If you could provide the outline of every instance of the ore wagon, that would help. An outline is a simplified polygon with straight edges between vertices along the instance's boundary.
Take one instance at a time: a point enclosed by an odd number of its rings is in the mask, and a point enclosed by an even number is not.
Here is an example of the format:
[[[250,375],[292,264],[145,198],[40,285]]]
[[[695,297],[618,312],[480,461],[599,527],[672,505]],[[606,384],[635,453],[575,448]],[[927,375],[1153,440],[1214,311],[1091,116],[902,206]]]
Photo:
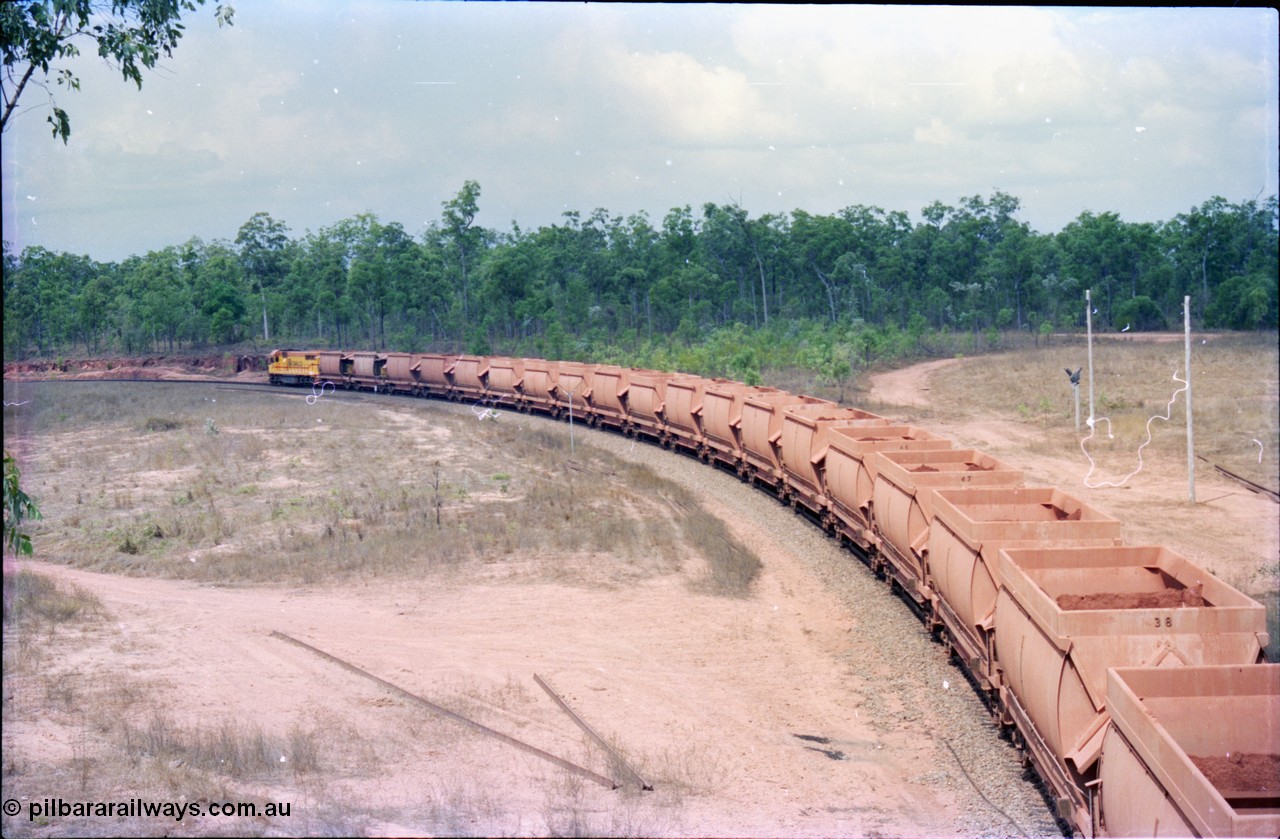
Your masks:
[[[870,510],[878,467],[877,453],[883,451],[948,449],[951,445],[949,441],[915,426],[903,425],[877,425],[869,428],[849,427],[835,427],[829,430],[824,478],[827,496],[831,504],[838,533],[871,554],[870,559],[878,569],[880,560],[874,555],[879,540],[872,528]]]
[[[999,552],[1001,587],[995,607],[994,636],[995,654],[1001,673],[1001,703],[1011,714],[1043,776],[1049,779],[1058,798],[1060,815],[1070,811],[1073,821],[1088,820],[1089,803],[1082,791],[1090,787],[1108,722],[1106,672],[1109,667],[1250,664],[1259,661],[1266,636],[1265,608],[1167,547],[1106,547],[1005,549]]]
[[[929,534],[926,562],[927,582],[936,593],[932,609],[981,686],[993,689],[999,684],[993,667],[990,637],[997,594],[1002,582],[998,557],[1000,547],[1109,546],[1122,544],[1122,523],[1054,488],[1011,488],[939,490],[935,492],[935,518]]]
[[[874,529],[880,538],[879,550],[887,561],[886,570],[893,575],[900,587],[921,606],[931,601],[932,593],[925,579],[924,559],[930,527],[933,521],[934,493],[937,489],[979,487],[1015,487],[1023,484],[1023,473],[982,452],[970,449],[878,451],[876,476],[874,480],[871,514]]]
[[[1095,825],[1098,834],[1110,836],[1243,836],[1272,837],[1280,835],[1280,664],[1162,668],[1118,668],[1109,670],[1107,700],[1112,719],[1103,744]]]
[[[837,407],[830,404],[786,405],[782,412],[777,447],[784,474],[784,483],[779,492],[780,499],[802,507],[821,520],[828,529],[834,530],[835,522],[826,494],[825,475],[830,433],[837,428],[865,429],[888,426],[890,421],[869,412],[854,408]]]
[[[828,410],[835,410],[838,406],[826,400],[783,392],[748,394],[743,401],[740,424],[740,434],[743,452],[750,472],[750,478],[776,491],[783,485],[784,479],[780,445],[784,410],[808,406]]]

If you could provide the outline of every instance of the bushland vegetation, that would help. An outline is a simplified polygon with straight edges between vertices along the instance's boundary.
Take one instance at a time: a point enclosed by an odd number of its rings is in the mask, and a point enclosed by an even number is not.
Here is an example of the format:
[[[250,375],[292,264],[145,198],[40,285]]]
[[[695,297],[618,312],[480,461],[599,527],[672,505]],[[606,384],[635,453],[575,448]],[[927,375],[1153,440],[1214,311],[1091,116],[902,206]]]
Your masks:
[[[619,362],[752,380],[766,355],[791,354],[812,371],[836,381],[880,359],[982,352],[1012,343],[1037,344],[1055,333],[1084,328],[1084,292],[1091,289],[1096,331],[1146,331],[1181,327],[1183,296],[1190,296],[1195,328],[1259,330],[1278,327],[1277,197],[1235,203],[1216,196],[1166,221],[1133,223],[1111,212],[1085,212],[1058,232],[1037,232],[1018,218],[1020,199],[1002,192],[927,205],[916,222],[902,211],[855,205],[829,215],[794,212],[753,218],[734,203],[676,207],[658,223],[641,213],[569,212],[554,226],[502,232],[475,225],[482,189],[469,180],[419,237],[368,212],[298,236],[268,213],[255,213],[230,241],[193,239],[115,263],[36,247],[4,252],[4,343],[6,360],[80,354],[168,352],[213,346],[327,346],[354,349],[447,350]]]

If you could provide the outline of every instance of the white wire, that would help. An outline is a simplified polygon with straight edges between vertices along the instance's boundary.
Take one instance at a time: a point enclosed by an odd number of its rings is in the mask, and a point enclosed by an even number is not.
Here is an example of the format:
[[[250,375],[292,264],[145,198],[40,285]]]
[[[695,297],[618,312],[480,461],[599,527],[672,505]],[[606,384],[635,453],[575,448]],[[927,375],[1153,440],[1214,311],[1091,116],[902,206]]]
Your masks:
[[[1081,449],[1090,463],[1090,468],[1083,480],[1084,485],[1091,489],[1105,487],[1120,487],[1143,469],[1142,451],[1152,440],[1151,424],[1156,418],[1167,422],[1171,417],[1173,405],[1179,394],[1187,390],[1190,385],[1187,381],[1179,377],[1176,367],[1172,377],[1174,381],[1182,383],[1182,387],[1174,391],[1169,401],[1164,415],[1154,415],[1146,421],[1146,440],[1137,448],[1138,468],[1117,482],[1105,481],[1093,484],[1088,481],[1097,466],[1085,445],[1093,436],[1097,422],[1107,421],[1109,438],[1113,438],[1110,419],[1104,417],[1087,419],[1090,432],[1080,443]]]
[[[478,411],[476,410],[483,400],[479,400],[474,403],[471,408],[473,414],[477,417],[478,421],[482,421],[489,419],[496,421],[500,415],[496,405],[500,405],[505,397],[500,397],[493,407],[486,407]]]
[[[305,397],[307,404],[314,406],[325,393],[325,387],[328,386],[330,394],[337,389],[333,382],[329,381],[324,381],[320,386],[320,392],[316,393],[316,385],[314,382],[311,384],[312,394]]]

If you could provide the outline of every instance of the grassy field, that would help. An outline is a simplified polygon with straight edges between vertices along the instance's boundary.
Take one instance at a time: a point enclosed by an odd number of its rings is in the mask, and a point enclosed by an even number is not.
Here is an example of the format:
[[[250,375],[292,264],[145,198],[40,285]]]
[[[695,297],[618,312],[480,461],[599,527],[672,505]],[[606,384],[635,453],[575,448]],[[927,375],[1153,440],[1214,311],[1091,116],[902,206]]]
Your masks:
[[[1192,408],[1197,455],[1272,489],[1280,489],[1280,357],[1275,334],[1228,336],[1192,348]],[[1081,427],[1088,416],[1087,347],[1081,339],[992,358],[987,362],[961,365],[931,380],[930,400],[936,414],[1011,417],[1034,423],[1046,431],[1075,431],[1074,401],[1065,368],[1086,367],[1081,384]],[[1115,444],[1100,423],[1093,444],[1131,453],[1144,438],[1148,420],[1154,416],[1170,416],[1169,422],[1152,422],[1152,438],[1185,439],[1185,393],[1169,404],[1186,379],[1183,343],[1148,343],[1110,339],[1094,342],[1094,401],[1096,417],[1108,417]],[[1072,435],[1055,435],[1069,447],[1078,447]]]
[[[724,595],[743,595],[758,572],[759,563],[684,491],[653,473],[566,438],[568,430],[510,413],[482,422],[462,407],[362,395],[328,395],[309,405],[300,391],[270,391],[173,384],[86,382],[17,386],[13,401],[30,398],[30,405],[6,418],[6,447],[17,450],[27,492],[38,500],[45,518],[29,527],[42,556],[91,570],[232,584],[312,583],[352,576],[434,573],[483,559],[493,572],[611,586],[676,570],[688,555],[701,556],[706,568],[697,585]]]
[[[1182,342],[1156,343],[1110,339],[1094,343],[1095,434],[1088,438],[1088,379],[1086,366],[1081,389],[1081,431],[1076,432],[1074,401],[1065,369],[1087,365],[1087,348],[1083,340],[1058,341],[1054,346],[970,361],[945,368],[929,377],[929,406],[919,421],[1007,429],[1004,458],[1020,467],[1042,464],[1032,480],[1054,486],[1105,508],[1124,523],[1130,544],[1166,544],[1193,558],[1223,580],[1267,606],[1271,661],[1280,655],[1280,569],[1274,507],[1239,484],[1217,477],[1214,464],[1272,490],[1280,489],[1280,351],[1274,334],[1212,337],[1192,348],[1192,410],[1196,456],[1197,505],[1187,505],[1186,408],[1184,354]],[[1261,505],[1259,518],[1250,519],[1234,513],[1243,499]]]

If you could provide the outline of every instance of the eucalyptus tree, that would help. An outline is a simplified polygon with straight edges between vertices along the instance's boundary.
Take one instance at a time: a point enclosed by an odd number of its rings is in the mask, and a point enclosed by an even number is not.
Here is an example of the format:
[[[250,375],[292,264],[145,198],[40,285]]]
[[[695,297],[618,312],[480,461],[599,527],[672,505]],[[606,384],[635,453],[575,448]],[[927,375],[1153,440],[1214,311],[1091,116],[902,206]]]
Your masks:
[[[242,337],[246,325],[245,319],[248,309],[244,296],[243,270],[237,253],[231,243],[221,240],[206,244],[197,240],[187,243],[190,250],[189,273],[192,297],[201,318],[193,337],[206,340],[216,345],[233,344]]]
[[[263,341],[271,341],[268,317],[267,290],[278,285],[288,271],[289,249],[292,243],[288,235],[289,229],[286,224],[273,218],[269,213],[260,211],[254,214],[239,230],[234,243],[239,246],[242,265],[252,291],[255,287],[261,299],[263,330]]]
[[[752,240],[746,211],[737,205],[720,206],[713,203],[705,203],[702,210],[702,218],[698,233],[698,241],[706,258],[704,264],[712,274],[730,280],[736,284],[737,292],[730,306],[732,317],[745,320],[749,317],[753,325],[768,325],[767,292],[762,261],[758,260],[759,252],[758,244]],[[759,297],[757,293],[757,276],[759,280]]]
[[[1110,326],[1115,320],[1113,310],[1116,303],[1117,286],[1127,273],[1123,226],[1117,214],[1106,212],[1096,215],[1089,211],[1084,211],[1058,234],[1064,257],[1064,268],[1068,274],[1080,280],[1085,288],[1091,289],[1094,305],[1100,310],[1094,324]]]
[[[101,268],[88,257],[51,251],[41,246],[28,246],[18,257],[6,251],[4,271],[4,296],[6,353],[12,340],[19,356],[23,355],[26,347],[33,344],[40,355],[48,355],[81,339],[88,348],[91,339],[89,333],[99,331],[93,314],[82,311],[80,298],[84,288],[90,285]]]
[[[299,318],[299,329],[303,334],[312,335],[332,346],[342,345],[346,337],[346,328],[350,318],[347,300],[347,276],[348,246],[340,223],[305,235],[293,250],[286,279],[295,316]],[[300,323],[303,318],[307,321],[305,327]]]
[[[849,287],[851,300],[856,303],[857,316],[867,322],[882,325],[888,322],[904,323],[916,304],[922,284],[914,278],[916,272],[911,264],[908,242],[913,230],[906,214],[900,211],[887,212],[878,206],[854,205],[840,211],[837,216],[850,227],[845,251],[837,261],[837,276]]]
[[[623,218],[616,218],[611,221],[609,229],[609,269],[613,275],[612,284],[619,323],[635,331],[641,324],[641,302],[657,274],[661,255],[658,232],[652,226],[644,211]]]
[[[474,226],[475,218],[479,210],[478,201],[481,191],[480,185],[475,181],[467,179],[455,197],[442,203],[445,238],[451,246],[457,258],[462,319],[465,323],[470,317],[469,275],[477,255],[484,246],[485,236],[483,229]]]
[[[172,246],[158,251],[153,251],[141,258],[128,260],[124,279],[124,289],[134,303],[136,338],[153,351],[162,341],[172,353],[181,339],[188,334],[194,305],[191,291],[180,269],[181,257],[178,248]]]
[[[792,250],[802,272],[812,275],[821,286],[826,305],[826,316],[832,324],[837,323],[851,303],[852,289],[847,281],[848,271],[837,274],[836,267],[839,259],[854,249],[854,228],[848,221],[837,217],[812,215],[802,210],[792,212],[790,227]]]

